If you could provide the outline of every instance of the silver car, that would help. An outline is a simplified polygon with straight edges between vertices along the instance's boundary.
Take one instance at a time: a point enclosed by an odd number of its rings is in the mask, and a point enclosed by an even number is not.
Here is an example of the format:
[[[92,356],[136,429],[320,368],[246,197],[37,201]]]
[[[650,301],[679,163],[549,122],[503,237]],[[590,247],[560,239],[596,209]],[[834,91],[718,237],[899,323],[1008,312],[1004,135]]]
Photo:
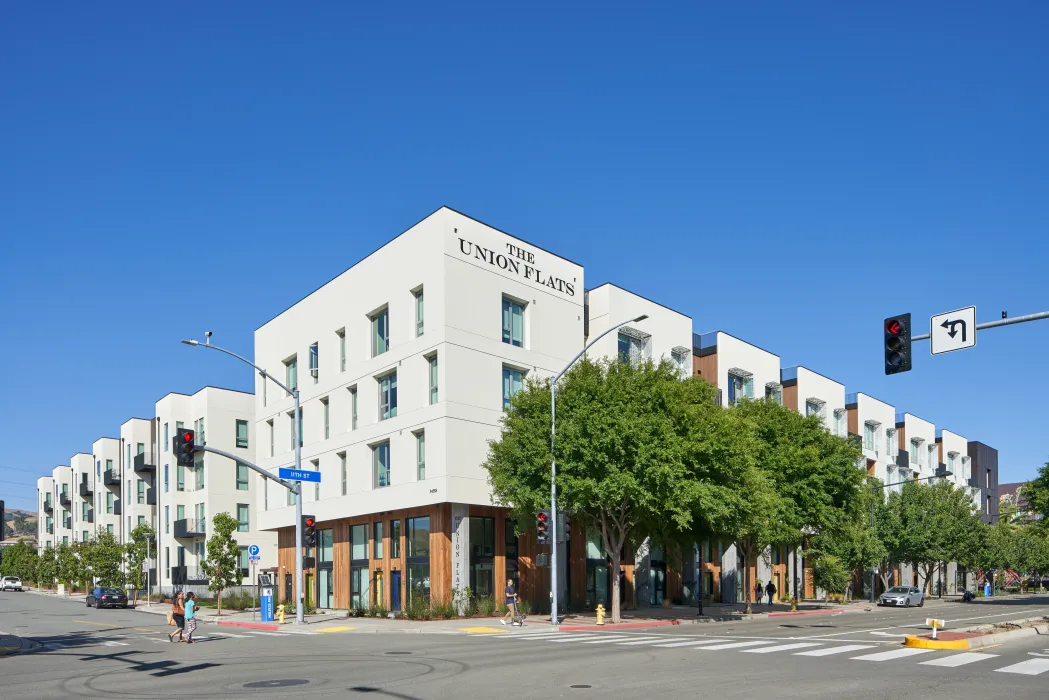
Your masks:
[[[880,596],[878,604],[885,606],[911,607],[912,605],[920,607],[924,606],[924,594],[919,588],[907,586],[894,586]]]

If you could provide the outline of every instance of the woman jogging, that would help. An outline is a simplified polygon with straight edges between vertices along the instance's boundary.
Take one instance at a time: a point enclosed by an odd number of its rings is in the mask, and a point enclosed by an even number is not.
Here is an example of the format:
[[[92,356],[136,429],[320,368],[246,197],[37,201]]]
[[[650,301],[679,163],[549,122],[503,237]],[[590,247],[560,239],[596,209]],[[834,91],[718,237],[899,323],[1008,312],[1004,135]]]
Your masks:
[[[195,594],[191,592],[186,598],[185,607],[186,635],[185,642],[190,644],[194,643],[192,638],[197,625],[196,612],[197,605],[195,599]]]
[[[169,634],[169,641],[174,643],[177,634],[179,641],[183,641],[183,632],[185,628],[185,618],[184,595],[180,590],[176,595],[172,603],[171,615],[173,623],[177,626],[176,630]]]

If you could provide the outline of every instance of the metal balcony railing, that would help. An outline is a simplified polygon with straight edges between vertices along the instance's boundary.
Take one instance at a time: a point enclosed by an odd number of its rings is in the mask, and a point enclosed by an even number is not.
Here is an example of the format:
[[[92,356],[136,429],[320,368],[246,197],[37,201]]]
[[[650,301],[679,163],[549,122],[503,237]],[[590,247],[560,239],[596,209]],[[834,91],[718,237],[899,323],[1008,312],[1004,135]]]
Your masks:
[[[103,473],[103,483],[107,486],[114,486],[119,487],[121,484],[119,471],[115,469],[106,469]]]
[[[94,512],[93,510],[89,510],[85,519],[84,518],[85,522],[90,523],[94,523],[95,518],[94,517]]]
[[[71,503],[70,497],[68,493],[61,493],[59,496],[59,503],[64,507],[69,507]]]
[[[113,515],[122,515],[122,510],[121,503],[119,500],[115,500],[113,504]]]
[[[173,585],[200,584],[205,584],[210,581],[202,568],[198,567],[177,566],[170,569],[170,577]]]
[[[91,484],[83,480],[79,485],[79,493],[81,497],[90,498],[93,494],[93,489]]]
[[[53,504],[50,498],[46,498],[43,505],[43,510],[48,513],[53,513]]]
[[[133,470],[137,473],[155,473],[156,463],[153,453],[149,452],[145,452],[134,456],[133,461]]]
[[[157,502],[156,491],[155,487],[149,487],[146,492],[146,505],[156,505]]]
[[[177,538],[196,538],[206,536],[206,519],[180,519],[174,521],[174,536]]]

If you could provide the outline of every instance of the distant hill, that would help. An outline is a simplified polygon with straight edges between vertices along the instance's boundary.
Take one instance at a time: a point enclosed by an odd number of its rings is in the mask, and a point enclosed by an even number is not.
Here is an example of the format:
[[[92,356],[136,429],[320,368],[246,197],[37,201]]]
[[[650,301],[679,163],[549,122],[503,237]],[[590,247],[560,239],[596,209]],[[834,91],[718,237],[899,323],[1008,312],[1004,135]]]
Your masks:
[[[8,539],[19,539],[23,536],[29,535],[35,537],[37,530],[37,513],[18,509],[13,509],[5,511],[5,537]]]

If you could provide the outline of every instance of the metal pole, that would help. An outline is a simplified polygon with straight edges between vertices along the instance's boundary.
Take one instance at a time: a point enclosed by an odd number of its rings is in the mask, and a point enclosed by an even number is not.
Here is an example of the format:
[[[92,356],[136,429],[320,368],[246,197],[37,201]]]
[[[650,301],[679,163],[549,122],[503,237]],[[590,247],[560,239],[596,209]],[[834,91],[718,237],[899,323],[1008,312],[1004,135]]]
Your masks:
[[[876,528],[876,509],[875,498],[877,495],[877,489],[876,485],[872,485],[871,514],[871,523],[872,535]],[[870,578],[870,602],[875,603],[875,564],[872,562]]]
[[[975,330],[983,330],[1003,326],[1016,324],[1045,319],[1049,319],[1049,311],[1047,311],[1011,318],[1007,318],[989,322],[982,323],[975,326]],[[912,335],[912,341],[927,340],[930,338],[930,334]]]
[[[304,624],[304,577],[302,543],[302,502],[303,498],[301,482],[296,482],[295,545],[295,568],[297,592],[296,625]],[[301,470],[301,438],[300,431],[301,411],[299,391],[296,386],[293,390],[295,416],[294,435],[295,471]]]
[[[697,571],[697,579],[696,586],[698,594],[698,605],[697,616],[704,616],[703,605],[703,599],[705,591],[705,576],[704,565],[705,561],[704,552],[706,540],[704,543],[697,547],[697,552],[699,565]]]
[[[559,374],[551,384],[551,514],[553,533],[551,544],[551,624],[555,626],[559,625],[558,605],[559,601],[558,586],[557,534],[556,469],[555,437],[556,425],[556,385]]]

